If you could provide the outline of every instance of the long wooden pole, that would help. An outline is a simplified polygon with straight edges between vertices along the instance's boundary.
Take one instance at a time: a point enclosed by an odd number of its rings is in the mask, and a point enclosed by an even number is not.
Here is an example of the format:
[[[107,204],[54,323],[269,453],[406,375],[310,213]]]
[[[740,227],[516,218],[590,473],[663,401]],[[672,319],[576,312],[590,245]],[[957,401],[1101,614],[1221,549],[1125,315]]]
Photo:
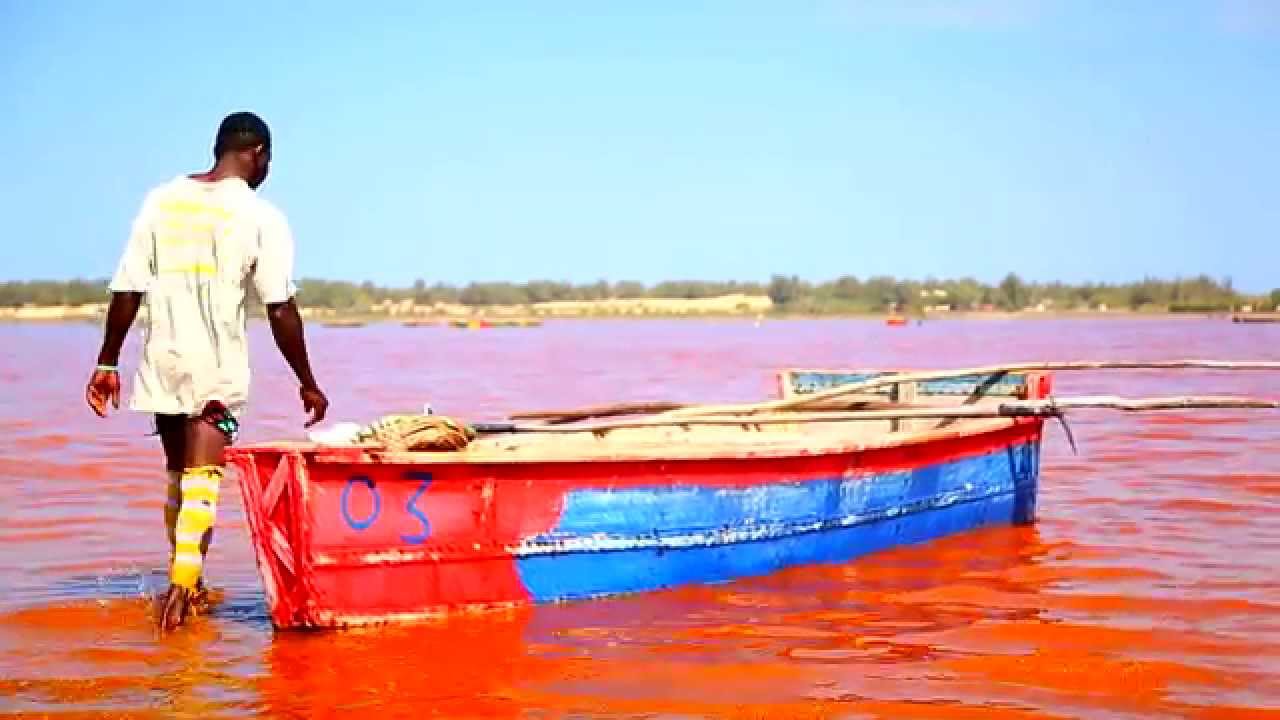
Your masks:
[[[563,410],[541,410],[512,413],[508,416],[514,420],[543,420],[550,424],[571,422],[598,417],[638,414],[651,414],[689,407],[688,403],[656,401],[652,402],[639,402],[592,406]]]
[[[821,401],[895,384],[952,378],[960,376],[1002,374],[1014,372],[1087,370],[1108,369],[1202,369],[1225,370],[1280,370],[1280,362],[1251,361],[1175,360],[1171,361],[1101,361],[1035,362],[985,366],[959,369],[922,371],[892,374],[856,383],[846,384],[803,396],[754,403],[692,406],[663,412],[658,417],[672,418],[737,413],[756,413],[806,407]]]
[[[560,409],[520,411],[508,415],[509,420],[540,420],[548,424],[559,424],[597,418],[625,415],[650,415],[696,406],[690,403],[656,401],[655,402],[622,403],[610,405],[587,406],[573,409]],[[839,410],[884,409],[903,407],[903,404],[888,400],[848,399],[838,398],[809,406],[808,409]]]
[[[747,414],[726,414],[684,417],[661,416],[575,425],[532,425],[500,424],[477,427],[482,432],[552,433],[597,432],[628,428],[704,425],[746,426],[777,424],[887,420],[913,418],[955,418],[1052,417],[1072,409],[1110,409],[1131,412],[1188,409],[1280,409],[1280,401],[1267,399],[1229,396],[1178,396],[1129,399],[1115,396],[1083,396],[1072,398],[1014,401],[990,405],[943,406],[857,411],[797,412]]]

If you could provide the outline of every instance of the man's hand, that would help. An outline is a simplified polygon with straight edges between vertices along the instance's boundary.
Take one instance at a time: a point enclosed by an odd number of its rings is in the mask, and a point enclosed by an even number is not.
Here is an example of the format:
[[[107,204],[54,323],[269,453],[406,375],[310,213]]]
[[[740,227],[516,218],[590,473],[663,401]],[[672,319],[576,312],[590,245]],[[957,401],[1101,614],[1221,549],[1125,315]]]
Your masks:
[[[311,417],[304,427],[311,427],[324,419],[329,404],[327,399],[315,380],[308,360],[302,320],[294,299],[285,302],[268,304],[266,308],[268,318],[274,339],[283,356],[293,370],[300,384],[300,395],[304,409]]]
[[[98,365],[86,388],[86,399],[91,409],[100,417],[106,417],[108,400],[118,410],[120,400],[120,384],[119,375],[114,369],[118,364],[121,346],[136,317],[144,295],[140,292],[113,292],[108,307],[104,337],[97,361]]]
[[[106,407],[109,400],[114,409],[119,409],[120,389],[120,382],[118,373],[113,371],[97,369],[89,380],[86,390],[86,399],[91,409],[100,417],[107,417]]]
[[[329,403],[326,397],[320,389],[315,387],[303,387],[299,390],[305,413],[310,413],[310,420],[305,423],[305,427],[311,427],[324,419]]]

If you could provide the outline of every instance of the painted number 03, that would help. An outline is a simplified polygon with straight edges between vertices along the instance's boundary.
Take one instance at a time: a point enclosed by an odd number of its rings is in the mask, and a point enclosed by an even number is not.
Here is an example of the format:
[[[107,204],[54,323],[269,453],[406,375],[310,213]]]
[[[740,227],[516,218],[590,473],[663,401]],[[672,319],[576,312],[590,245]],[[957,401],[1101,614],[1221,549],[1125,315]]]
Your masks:
[[[382,506],[381,497],[374,483],[368,476],[356,475],[349,478],[342,491],[340,504],[342,516],[348,527],[361,532],[371,527],[381,514]],[[404,511],[421,525],[421,533],[406,535],[401,535],[401,539],[410,544],[421,544],[429,538],[431,529],[429,519],[417,505],[418,501],[429,487],[432,477],[430,473],[409,471],[404,474],[405,479],[420,482],[405,504]],[[358,518],[353,516],[351,510],[351,497],[356,488],[363,488],[360,492],[368,493],[372,501],[372,507],[366,517]]]

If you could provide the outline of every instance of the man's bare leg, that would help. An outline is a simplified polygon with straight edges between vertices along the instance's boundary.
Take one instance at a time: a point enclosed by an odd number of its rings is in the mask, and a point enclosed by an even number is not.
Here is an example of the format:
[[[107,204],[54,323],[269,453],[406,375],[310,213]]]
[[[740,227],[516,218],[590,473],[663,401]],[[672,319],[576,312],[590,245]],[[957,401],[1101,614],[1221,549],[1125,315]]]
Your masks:
[[[157,421],[157,430],[160,436],[166,459],[167,488],[164,515],[170,551],[170,563],[174,549],[175,528],[181,504],[181,495],[180,482],[185,466],[186,448],[185,437],[185,419],[177,416],[158,416]]]
[[[173,531],[174,542],[170,573],[170,586],[166,595],[161,620],[162,631],[169,631],[184,623],[203,584],[201,578],[204,560],[211,542],[219,489],[222,478],[227,437],[213,424],[203,417],[194,417],[183,420],[184,466],[180,486],[180,504]]]
[[[157,417],[157,429],[165,452],[167,484],[164,516],[170,553],[169,562],[171,567],[174,558],[176,526],[182,502],[181,481],[186,464],[186,447],[187,421],[185,417],[172,415]],[[197,584],[194,603],[197,609],[207,604],[207,589],[202,578]],[[212,534],[210,530],[201,546],[201,554],[206,557]]]

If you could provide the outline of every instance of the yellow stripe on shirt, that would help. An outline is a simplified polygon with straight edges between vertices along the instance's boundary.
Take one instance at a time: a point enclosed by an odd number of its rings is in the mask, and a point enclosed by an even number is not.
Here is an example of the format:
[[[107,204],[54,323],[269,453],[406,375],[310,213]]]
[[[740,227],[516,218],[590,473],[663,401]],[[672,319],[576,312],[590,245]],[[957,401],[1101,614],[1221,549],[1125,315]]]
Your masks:
[[[158,273],[169,274],[189,274],[204,277],[217,276],[217,266],[211,263],[196,263],[192,264],[172,265],[161,266]]]
[[[222,220],[229,219],[232,215],[230,210],[218,205],[211,205],[188,199],[171,199],[161,203],[157,208],[162,212],[186,216],[211,214]]]

